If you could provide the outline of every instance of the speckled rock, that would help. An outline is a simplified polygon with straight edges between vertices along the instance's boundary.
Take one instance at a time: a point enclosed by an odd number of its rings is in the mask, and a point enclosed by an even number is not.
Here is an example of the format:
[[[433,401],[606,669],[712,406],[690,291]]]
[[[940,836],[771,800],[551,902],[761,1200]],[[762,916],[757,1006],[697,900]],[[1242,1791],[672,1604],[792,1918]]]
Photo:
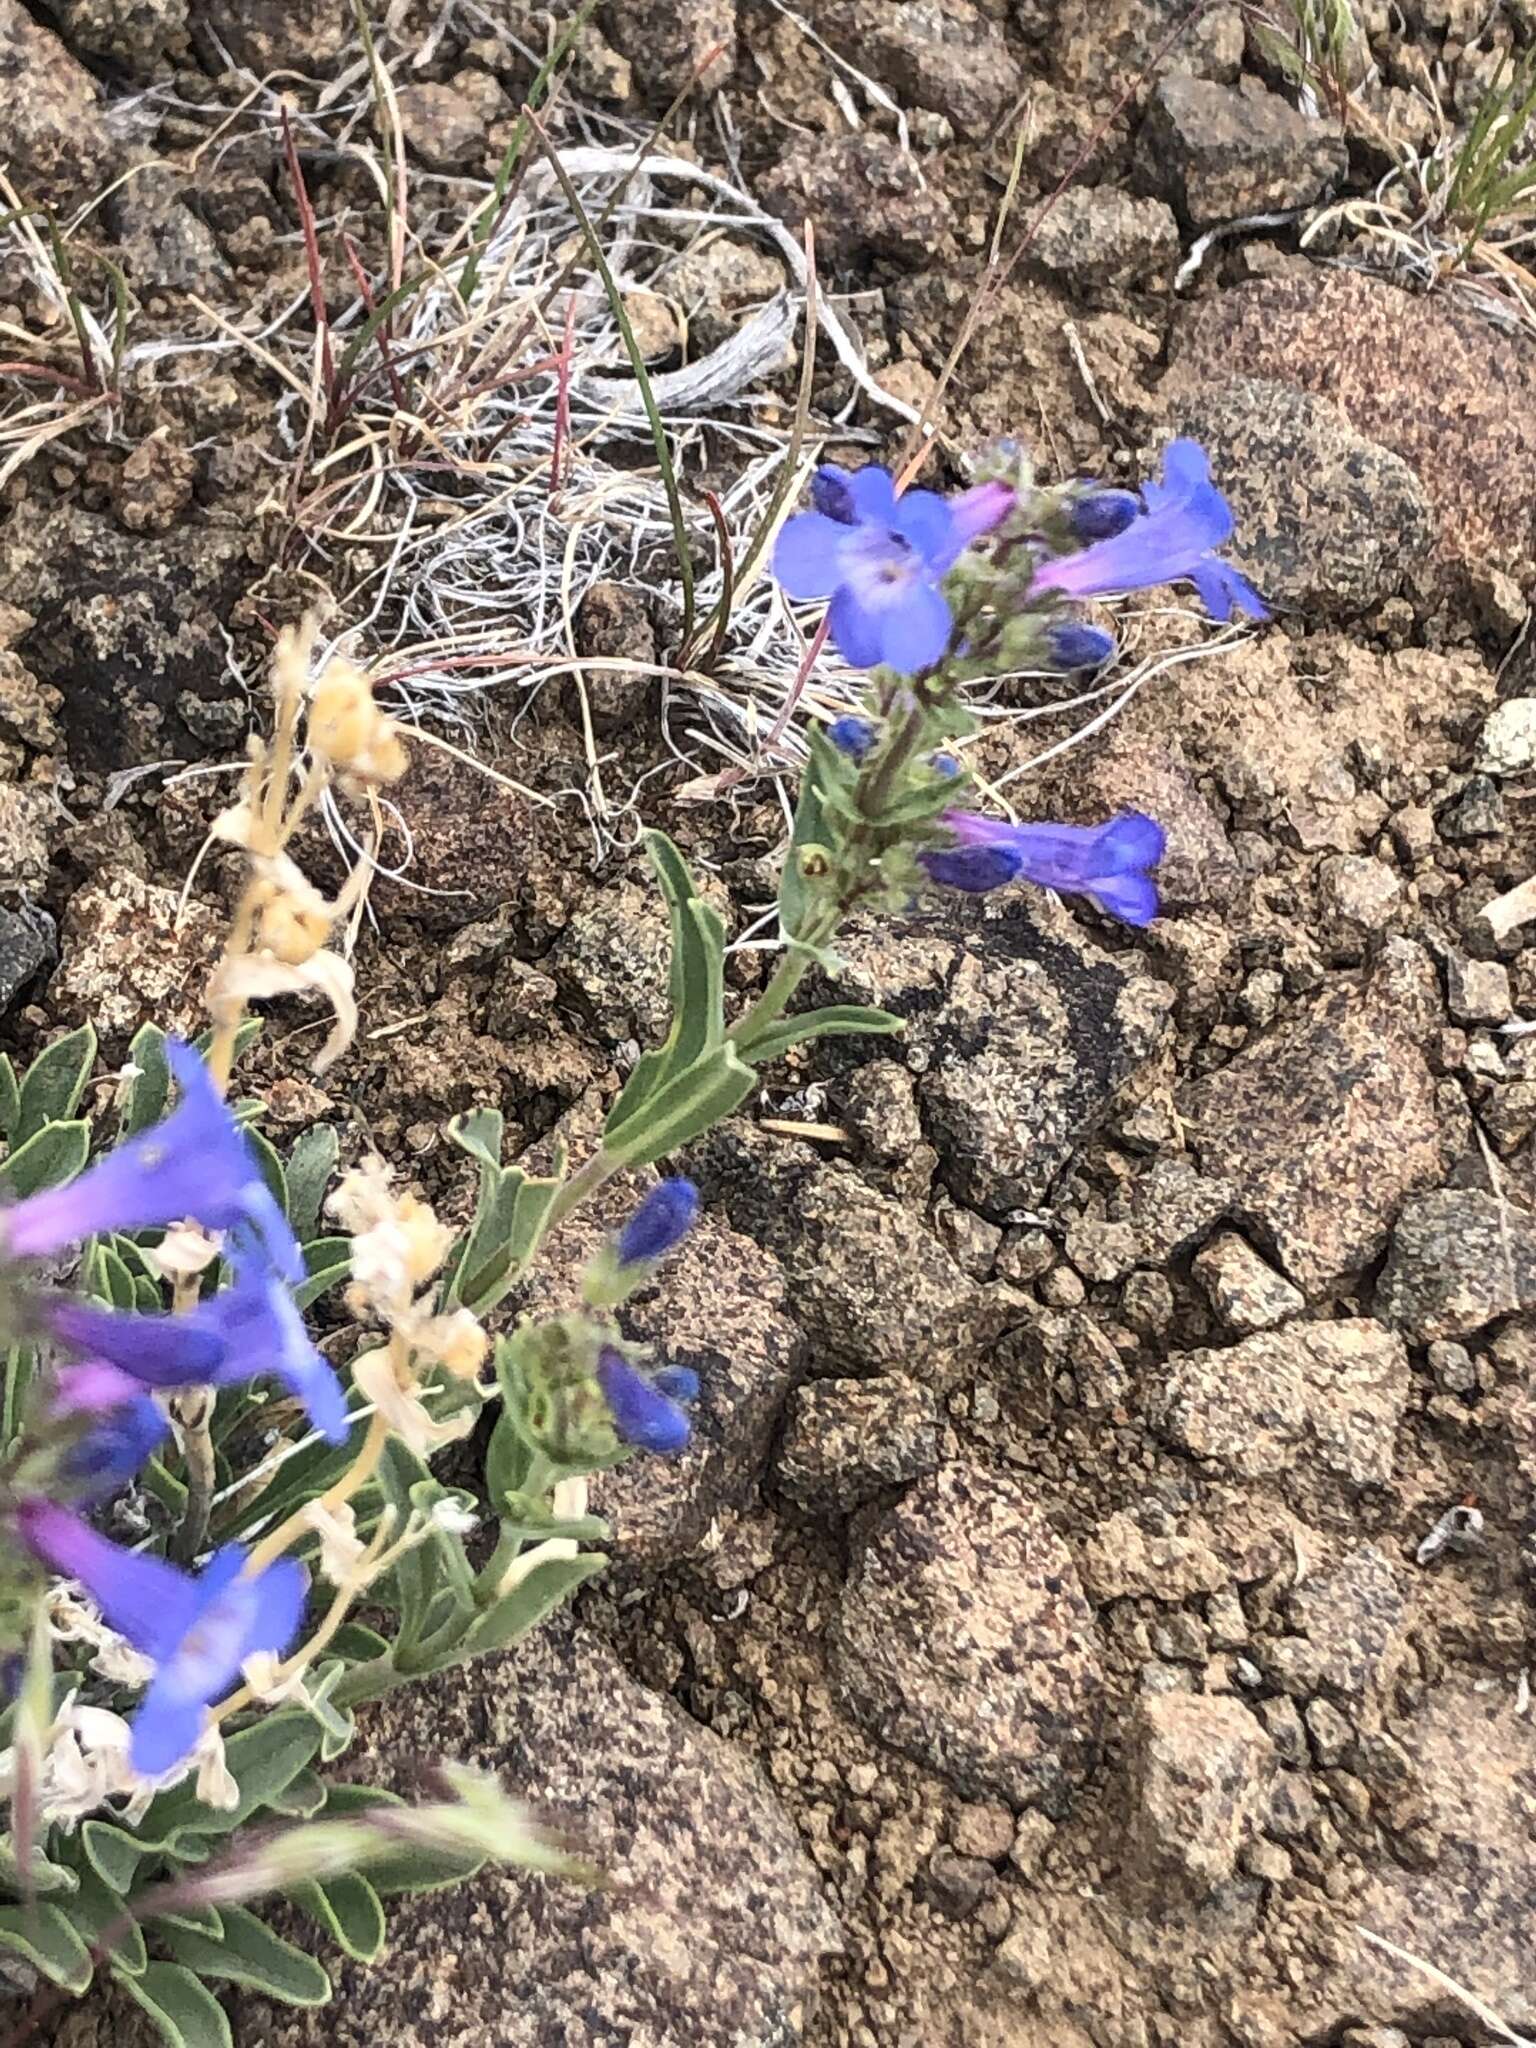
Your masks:
[[[1536,1220],[1528,1211],[1476,1189],[1443,1189],[1407,1202],[1394,1230],[1390,1254],[1377,1288],[1377,1313],[1421,1343],[1468,1335],[1518,1308],[1536,1306]]]
[[[151,1021],[171,1032],[192,1038],[207,1025],[201,1002],[206,978],[222,942],[224,920],[218,909],[193,898],[178,923],[179,893],[120,869],[76,891],[65,910],[61,938],[62,965],[48,988],[49,1005],[61,1022],[72,1026],[88,1019],[96,1025],[106,1058],[121,1058],[139,1025]]]
[[[908,1371],[921,1358],[925,1377],[938,1386],[951,1383],[963,1366],[965,1346],[984,1308],[983,1292],[910,1207],[870,1185],[848,1167],[838,1164],[775,1180],[782,1194],[767,1240],[783,1257],[793,1285],[796,1316],[821,1358],[863,1371]]]
[[[879,1739],[933,1767],[972,1798],[994,1792],[1015,1803],[1061,1808],[1095,1753],[1102,1685],[1095,1628],[1069,1553],[1036,1505],[1011,1482],[956,1464],[917,1484],[869,1530],[840,1602],[833,1643],[833,1675],[850,1709]]]
[[[1024,269],[1076,288],[1170,284],[1181,253],[1178,225],[1170,208],[1157,198],[1135,196],[1113,185],[1070,187],[1043,217],[1024,257]]]
[[[1336,1566],[1307,1576],[1289,1595],[1286,1616],[1294,1632],[1264,1643],[1261,1658],[1266,1674],[1283,1693],[1302,1698],[1321,1693],[1355,1704],[1389,1686],[1404,1657],[1405,1600],[1390,1559],[1375,1545],[1365,1544],[1347,1552]]]
[[[590,1635],[557,1621],[511,1652],[396,1695],[365,1718],[365,1741],[373,1755],[350,1758],[351,1775],[366,1778],[378,1758],[403,1789],[413,1790],[423,1757],[447,1756],[493,1769],[614,1877],[613,1889],[596,1891],[505,1871],[389,1908],[390,1952],[382,1966],[358,1970],[326,1955],[339,1980],[335,2003],[308,2015],[251,2003],[235,2034],[289,2048],[567,2048],[795,2048],[815,2007],[821,1961],[840,1947],[839,1933],[798,1835],[752,1760],[631,1679],[606,1647]]]
[[[1171,376],[1187,386],[1238,375],[1287,381],[1336,404],[1359,433],[1399,453],[1415,472],[1433,506],[1437,523],[1436,564],[1479,571],[1491,563],[1528,583],[1536,573],[1536,501],[1528,485],[1536,459],[1536,368],[1527,349],[1448,294],[1424,297],[1358,271],[1320,267],[1209,294],[1187,310],[1174,330]]]
[[[21,506],[0,537],[0,599],[24,602],[37,620],[15,649],[37,677],[63,694],[62,718],[76,770],[107,773],[170,757],[199,758],[203,750],[177,707],[184,695],[220,708],[227,707],[226,646],[218,623],[229,618],[254,573],[251,534],[184,525],[148,544],[107,517],[69,504],[52,511]]]
[[[738,0],[608,0],[597,19],[614,48],[631,63],[636,81],[648,95],[668,104],[716,47],[720,52],[699,83],[705,93],[722,89],[731,79],[738,53]]]
[[[1376,1859],[1350,1903],[1350,1918],[1468,1988],[1508,2027],[1528,2036],[1536,2025],[1536,1986],[1532,1982],[1528,1933],[1536,1907],[1536,1862],[1530,1851],[1536,1816],[1529,1724],[1516,1702],[1513,1686],[1493,1686],[1471,1676],[1452,1678],[1431,1692],[1423,1710],[1396,1730],[1429,1801],[1434,1854],[1411,1865],[1389,1858]],[[1347,1941],[1332,1968],[1308,1974],[1291,2007],[1291,2022],[1300,2038],[1326,2038],[1344,2023],[1413,2024],[1414,2038],[1464,2038],[1471,2026],[1464,2006],[1408,1965],[1370,1945]]]
[[[354,36],[352,20],[325,0],[202,0],[196,11],[196,25],[214,30],[232,57],[259,75],[280,66],[296,66],[308,71],[330,68]]]
[[[1091,17],[1060,5],[1060,0],[1012,0],[1014,14],[1024,34],[1041,38],[1041,54],[1059,80],[1074,93],[1089,93],[1097,101],[1108,100],[1138,80],[1188,12],[1175,0],[1096,0]],[[1205,9],[1179,40],[1177,59],[1180,70],[1229,83],[1237,77],[1244,51],[1242,11],[1232,0],[1219,0]]]
[[[1189,1253],[1231,1209],[1235,1191],[1228,1180],[1199,1172],[1188,1159],[1174,1156],[1155,1160],[1133,1183],[1130,1193],[1131,1214],[1138,1236],[1141,1258],[1150,1265],[1160,1265]]]
[[[1252,214],[1300,207],[1317,198],[1345,172],[1347,158],[1343,136],[1334,123],[1304,116],[1287,100],[1259,89],[1241,91],[1176,71],[1155,84],[1137,146],[1142,172],[1151,187],[1163,193],[1185,219],[1198,228]]]
[[[25,783],[0,783],[0,884],[34,892],[46,879],[49,863],[49,824],[59,816],[56,799],[45,785]]]
[[[948,119],[959,134],[982,135],[1005,114],[1024,84],[1019,65],[997,27],[972,0],[908,0],[894,9],[884,0],[833,0],[818,10],[818,30],[842,49],[857,50],[860,69],[888,87],[903,107],[927,109]]]
[[[1375,938],[1390,927],[1403,907],[1403,884],[1388,862],[1364,855],[1340,854],[1324,858],[1318,869],[1318,897],[1324,925],[1322,936],[1328,959],[1336,964],[1356,964],[1367,955]]]
[[[1230,1573],[1212,1546],[1208,1530],[1199,1524],[1165,1530],[1145,1528],[1130,1511],[1118,1510],[1097,1525],[1082,1547],[1079,1564],[1084,1587],[1096,1605],[1123,1598],[1145,1598],[1175,1605],[1219,1591],[1229,1583]]]
[[[1440,1180],[1443,1162],[1434,1080],[1420,1046],[1416,989],[1399,992],[1390,974],[1364,986],[1343,982],[1246,1049],[1217,1074],[1191,1087],[1184,1106],[1197,1154],[1234,1185],[1237,1213],[1276,1249],[1284,1270],[1313,1299],[1379,1254],[1404,1199]]]
[[[65,206],[78,203],[84,190],[96,191],[109,172],[117,150],[103,117],[98,88],[90,72],[70,55],[56,35],[36,21],[21,0],[0,0],[0,90],[6,106],[6,133],[0,145],[0,161],[27,202],[53,201]]]
[[[1312,614],[1352,615],[1394,593],[1433,544],[1433,510],[1417,475],[1397,453],[1355,429],[1337,405],[1283,381],[1233,376],[1225,381],[1175,393],[1171,424],[1205,444],[1237,519],[1233,558],[1272,604]]]
[[[28,912],[0,908],[0,1013],[6,1011],[42,968],[57,958],[57,937],[52,918],[38,909]]]
[[[883,1492],[936,1469],[941,1457],[942,1425],[935,1393],[919,1383],[890,1377],[874,1380],[814,1379],[791,1394],[774,1473],[787,1498],[816,1512],[848,1514]]]
[[[478,170],[495,147],[490,130],[504,117],[511,117],[512,105],[494,78],[485,71],[468,70],[450,82],[415,81],[399,86],[397,97],[403,133],[410,148],[431,170]]]
[[[962,912],[852,930],[840,944],[839,999],[880,1003],[906,1020],[902,1043],[923,1067],[920,1088],[928,1130],[940,1153],[942,1171],[956,1199],[996,1220],[1042,1201],[1075,1152],[1106,1116],[1120,1087],[1163,1042],[1172,991],[1087,940],[1071,914],[1044,901],[1015,897],[995,915]]]
[[[169,291],[206,293],[228,277],[228,268],[211,229],[187,202],[191,181],[176,169],[136,167],[135,174],[115,190],[108,202],[108,213],[119,248],[113,253],[137,293]]]
[[[615,1531],[614,1556],[625,1566],[653,1570],[698,1553],[716,1517],[754,1500],[788,1389],[801,1361],[800,1332],[785,1312],[785,1276],[771,1255],[707,1211],[663,1267],[656,1284],[641,1291],[621,1313],[622,1330],[657,1360],[690,1367],[700,1378],[689,1448],[677,1459],[637,1458],[598,1476],[592,1484],[593,1510],[610,1521]],[[576,1306],[580,1273],[603,1238],[631,1212],[639,1182],[613,1183],[556,1231],[521,1304],[531,1313],[551,1313]]]
[[[1134,1809],[1132,1853],[1140,1876],[1160,1886],[1170,1881],[1200,1899],[1233,1876],[1241,1850],[1257,1832],[1267,1808],[1276,1759],[1273,1744],[1258,1720],[1241,1702],[1231,1698],[1175,1692],[1144,1697],[1138,1702],[1130,1740]]]
[[[1227,1470],[1252,1479],[1315,1463],[1355,1488],[1384,1484],[1391,1475],[1395,1435],[1411,1383],[1407,1352],[1399,1335],[1369,1318],[1322,1323],[1293,1323],[1278,1331],[1258,1333],[1227,1350],[1199,1350],[1170,1357],[1164,1382],[1151,1397],[1153,1426],[1178,1447]]]
[[[830,263],[846,266],[869,254],[912,266],[926,265],[952,225],[949,205],[935,185],[925,185],[913,160],[883,135],[870,133],[830,138],[818,137],[792,141],[759,184],[762,203],[799,237],[807,220],[814,221],[818,252]]]
[[[665,904],[655,884],[627,883],[588,897],[568,922],[547,962],[566,1000],[588,1014],[602,1038],[612,1045],[632,1040],[643,1046],[657,1043],[664,1036],[669,1024],[668,974],[670,930]]]
[[[50,12],[72,49],[105,60],[129,77],[146,80],[153,75],[156,60],[187,30],[190,0],[55,0]]]
[[[1216,1312],[1226,1327],[1242,1335],[1273,1328],[1301,1312],[1305,1305],[1304,1297],[1239,1236],[1228,1231],[1200,1250],[1192,1263],[1192,1275],[1202,1284]]]

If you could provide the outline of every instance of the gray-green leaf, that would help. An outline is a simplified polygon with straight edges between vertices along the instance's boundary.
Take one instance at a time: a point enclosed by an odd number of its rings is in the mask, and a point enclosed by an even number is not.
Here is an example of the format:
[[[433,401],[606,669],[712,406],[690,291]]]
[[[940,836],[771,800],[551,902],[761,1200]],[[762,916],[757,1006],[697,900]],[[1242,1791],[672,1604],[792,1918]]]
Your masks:
[[[21,1145],[48,1124],[73,1118],[95,1062],[97,1043],[94,1027],[88,1023],[54,1041],[34,1060],[20,1084],[18,1113],[14,1143]]]
[[[156,1961],[137,1977],[125,1972],[116,1972],[120,1984],[150,2017],[170,2048],[233,2048],[229,2020],[212,1992],[189,1970],[176,1963]]]

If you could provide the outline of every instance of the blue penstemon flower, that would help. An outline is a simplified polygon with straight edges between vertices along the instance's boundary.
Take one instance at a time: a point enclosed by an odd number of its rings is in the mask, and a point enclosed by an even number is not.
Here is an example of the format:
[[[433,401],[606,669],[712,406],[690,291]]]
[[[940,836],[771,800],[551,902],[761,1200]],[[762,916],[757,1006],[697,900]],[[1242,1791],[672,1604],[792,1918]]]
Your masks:
[[[1245,577],[1213,553],[1231,539],[1236,524],[1227,500],[1211,480],[1208,457],[1197,442],[1181,438],[1165,449],[1162,480],[1145,482],[1141,493],[1146,512],[1082,551],[1045,562],[1034,575],[1033,592],[1057,591],[1078,600],[1183,580],[1192,581],[1213,618],[1226,622],[1235,607],[1262,621],[1268,610]]]
[[[166,1055],[183,1095],[180,1105],[159,1124],[124,1141],[68,1185],[43,1190],[0,1211],[0,1253],[15,1259],[46,1257],[100,1234],[160,1228],[190,1217],[212,1231],[245,1227],[254,1232],[272,1263],[293,1285],[303,1278],[303,1259],[254,1154],[198,1054],[183,1042],[167,1040]]]
[[[774,556],[774,573],[791,599],[830,599],[828,618],[833,639],[845,660],[859,669],[885,665],[902,674],[914,674],[940,661],[950,644],[954,622],[940,585],[969,542],[996,526],[1014,504],[1014,493],[1003,483],[983,483],[952,502],[931,491],[913,490],[898,498],[890,471],[873,465],[851,472],[825,464],[812,481],[813,510],[790,519],[780,533]]]
[[[952,846],[924,849],[917,859],[934,882],[971,893],[983,893],[1021,879],[1064,893],[1085,895],[1107,914],[1134,926],[1145,926],[1158,914],[1158,894],[1149,872],[1163,857],[1167,838],[1160,824],[1139,813],[1125,813],[1096,828],[1046,823],[1013,824],[951,809],[939,821],[955,842]]]
[[[46,1409],[50,1423],[83,1425],[63,1457],[59,1472],[64,1484],[85,1500],[104,1498],[132,1479],[170,1432],[168,1418],[138,1380],[103,1360],[91,1360],[57,1370]]]
[[[285,1654],[299,1630],[307,1592],[308,1575],[296,1561],[282,1558],[256,1574],[246,1574],[247,1552],[237,1543],[219,1549],[196,1577],[161,1559],[122,1550],[67,1509],[48,1502],[27,1501],[16,1512],[17,1527],[29,1550],[47,1567],[83,1585],[109,1625],[155,1666],[154,1675],[134,1719],[130,1762],[144,1777],[159,1777],[179,1764],[200,1739],[206,1708],[230,1690],[246,1660],[257,1653]]]
[[[247,1247],[235,1251],[233,1284],[181,1314],[163,1315],[114,1310],[62,1295],[38,1304],[39,1317],[54,1340],[81,1357],[105,1360],[144,1386],[166,1388],[200,1385],[226,1388],[268,1375],[276,1376],[302,1403],[313,1425],[337,1444],[347,1435],[347,1405],[335,1372],[311,1342],[285,1282]]]

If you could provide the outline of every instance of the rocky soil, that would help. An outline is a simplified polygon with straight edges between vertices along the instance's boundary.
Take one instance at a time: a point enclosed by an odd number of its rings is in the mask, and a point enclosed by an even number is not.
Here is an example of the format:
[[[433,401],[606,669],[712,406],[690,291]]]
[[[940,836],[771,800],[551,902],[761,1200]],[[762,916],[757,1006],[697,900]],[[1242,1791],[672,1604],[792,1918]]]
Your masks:
[[[490,1763],[588,1843],[621,1882],[595,1898],[499,1876],[402,1912],[391,1956],[318,2016],[238,2007],[239,2042],[674,2048],[1402,2048],[1491,2038],[1443,1985],[1361,1939],[1362,1928],[1435,1965],[1518,2029],[1536,2027],[1536,1742],[1529,1714],[1536,1326],[1536,931],[1484,913],[1534,869],[1536,345],[1530,327],[1460,286],[1407,290],[1379,244],[1319,215],[1381,176],[1380,145],[1300,107],[1235,5],[1215,3],[1125,103],[1183,4],[1179,0],[634,0],[598,9],[573,89],[643,121],[717,42],[725,52],[681,119],[696,158],[732,167],[791,226],[813,218],[824,270],[890,392],[922,400],[975,293],[1024,104],[1019,217],[1030,217],[1102,124],[1095,150],[979,322],[948,406],[953,444],[1015,431],[1055,470],[1135,479],[1171,430],[1199,433],[1238,510],[1241,565],[1277,605],[1276,624],[1205,660],[1161,666],[1101,737],[1038,771],[1031,804],[1084,820],[1133,802],[1168,824],[1167,915],[1141,936],[1022,894],[851,934],[837,991],[898,1010],[904,1037],[803,1059],[694,1155],[709,1218],[640,1322],[705,1381],[699,1443],[677,1468],[631,1467],[598,1490],[620,1533],[616,1569],[528,1653],[377,1712],[365,1739],[400,1783],[434,1749]],[[254,676],[270,626],[323,594],[287,547],[275,383],[234,352],[193,376],[145,371],[111,438],[64,437],[0,490],[0,1000],[13,1051],[91,1015],[114,1062],[143,1017],[189,1026],[228,880],[214,859],[173,932],[178,893],[224,784],[122,771],[235,757],[250,713],[225,658]],[[365,1034],[322,1090],[306,1077],[307,1017],[282,1011],[256,1059],[278,1121],[365,1132],[450,1205],[465,1193],[441,1120],[493,1099],[523,1142],[590,1128],[662,1012],[665,925],[637,859],[593,869],[581,824],[430,756],[400,790],[427,889],[383,889],[359,960]],[[98,228],[151,326],[303,294],[302,248],[273,140],[196,157],[252,66],[313,97],[349,59],[347,10],[309,0],[0,0],[10,176],[69,210],[124,172]],[[486,175],[546,33],[537,9],[402,7],[406,130],[419,165]],[[1423,139],[1427,81],[1454,122],[1531,16],[1521,0],[1367,0],[1377,122]],[[679,767],[645,785],[649,817],[679,834],[738,924],[762,905],[782,823],[771,802],[678,806]],[[548,693],[511,735],[493,710],[481,750],[525,784],[568,787],[583,756],[572,706]],[[724,329],[778,281],[758,246],[724,240],[698,279],[697,334]],[[999,777],[1066,729],[1051,719],[992,728],[979,765]],[[1176,650],[1199,630],[1167,606],[1125,619],[1135,656]],[[637,758],[664,758],[654,703],[595,706]],[[126,2038],[124,2016],[88,2003],[57,2029],[69,2045]],[[829,417],[853,390],[829,369],[817,403]]]

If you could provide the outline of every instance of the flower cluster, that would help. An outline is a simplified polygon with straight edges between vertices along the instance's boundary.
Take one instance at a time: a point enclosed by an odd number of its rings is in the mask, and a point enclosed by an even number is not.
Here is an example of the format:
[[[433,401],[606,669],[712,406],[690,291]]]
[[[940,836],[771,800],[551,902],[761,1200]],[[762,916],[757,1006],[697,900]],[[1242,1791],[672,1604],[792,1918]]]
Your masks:
[[[58,1460],[25,1468],[31,1490],[13,1506],[14,1532],[34,1559],[82,1586],[113,1631],[150,1662],[153,1674],[133,1727],[129,1761],[145,1777],[166,1773],[194,1748],[202,1732],[204,1708],[228,1688],[249,1655],[286,1649],[301,1619],[307,1575],[289,1560],[252,1573],[240,1545],[225,1546],[198,1576],[155,1557],[127,1552],[93,1530],[67,1503],[91,1501],[127,1482],[162,1442],[170,1426],[153,1392],[230,1386],[270,1375],[280,1381],[327,1440],[341,1443],[348,1433],[347,1408],[337,1377],[308,1338],[291,1292],[305,1271],[301,1251],[241,1129],[193,1049],[171,1041],[166,1052],[183,1100],[160,1124],[127,1140],[69,1185],[36,1193],[0,1213],[10,1313],[45,1339],[61,1360],[46,1383],[43,1441],[58,1445]],[[221,1236],[231,1284],[172,1316],[106,1308],[31,1278],[29,1265],[95,1236],[171,1227],[189,1218]]]
[[[1165,834],[1155,820],[1131,811],[1100,824],[1005,823],[956,805],[964,770],[947,743],[973,729],[961,694],[966,681],[1016,665],[1077,672],[1102,667],[1116,652],[1113,635],[1063,608],[1109,594],[1188,579],[1219,621],[1240,610],[1262,620],[1266,608],[1245,578],[1215,552],[1233,538],[1234,518],[1197,443],[1179,439],[1166,448],[1161,474],[1136,493],[1085,483],[1040,490],[1015,443],[996,444],[979,466],[982,480],[951,502],[928,490],[901,494],[887,469],[822,467],[812,484],[813,509],[789,519],[778,540],[774,569],[790,598],[827,598],[829,632],[847,663],[873,671],[867,704],[826,727],[836,766],[822,766],[819,813],[838,843],[815,852],[831,923],[871,893],[928,882],[969,893],[987,892],[1020,880],[1086,898],[1105,914],[1135,927],[1150,923],[1160,904],[1152,873],[1164,856]]]

